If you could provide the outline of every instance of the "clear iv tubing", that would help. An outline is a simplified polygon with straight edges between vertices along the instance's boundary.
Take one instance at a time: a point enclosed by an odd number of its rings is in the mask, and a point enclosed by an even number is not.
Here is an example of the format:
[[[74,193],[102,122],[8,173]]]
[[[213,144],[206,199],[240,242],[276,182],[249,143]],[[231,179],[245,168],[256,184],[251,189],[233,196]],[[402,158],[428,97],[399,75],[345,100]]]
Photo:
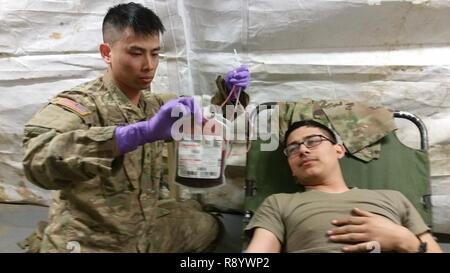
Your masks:
[[[246,113],[245,109],[239,100],[242,89],[243,88],[239,87],[238,90],[237,98],[235,106],[233,109],[233,112],[231,116],[232,117],[234,122],[234,115],[238,106],[239,105],[244,114],[245,113]],[[247,146],[246,153],[248,153],[251,147],[251,143],[252,135],[253,128],[251,123],[249,123],[249,137],[247,142]],[[228,101],[230,101],[231,96],[236,93],[236,86],[233,86],[229,94],[225,100],[221,105],[220,108],[224,108],[223,107]]]
[[[234,105],[232,116],[234,121],[234,115],[238,106],[239,105],[242,111],[246,114],[246,111],[244,107],[240,102],[240,97],[242,89],[243,88],[239,87],[237,93],[237,97],[235,107]],[[249,137],[247,142],[247,146],[246,153],[248,153],[251,147],[251,143],[253,127],[251,123],[249,123]],[[233,94],[236,94],[236,86],[233,85],[233,86],[227,97],[223,103],[221,104],[220,108],[224,108],[223,107],[230,99]],[[234,53],[237,58],[238,56],[236,49],[234,49]]]

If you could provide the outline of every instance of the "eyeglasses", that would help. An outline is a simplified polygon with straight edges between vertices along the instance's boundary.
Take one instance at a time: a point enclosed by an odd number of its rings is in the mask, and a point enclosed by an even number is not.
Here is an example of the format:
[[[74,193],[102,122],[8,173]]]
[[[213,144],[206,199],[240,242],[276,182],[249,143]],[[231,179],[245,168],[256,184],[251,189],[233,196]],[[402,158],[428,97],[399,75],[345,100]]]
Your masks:
[[[303,144],[309,149],[310,149],[317,146],[321,144],[323,140],[325,140],[329,141],[333,144],[337,144],[335,142],[326,137],[322,135],[312,135],[307,137],[301,142],[294,142],[289,144],[283,151],[284,154],[288,157],[299,153],[301,145]]]

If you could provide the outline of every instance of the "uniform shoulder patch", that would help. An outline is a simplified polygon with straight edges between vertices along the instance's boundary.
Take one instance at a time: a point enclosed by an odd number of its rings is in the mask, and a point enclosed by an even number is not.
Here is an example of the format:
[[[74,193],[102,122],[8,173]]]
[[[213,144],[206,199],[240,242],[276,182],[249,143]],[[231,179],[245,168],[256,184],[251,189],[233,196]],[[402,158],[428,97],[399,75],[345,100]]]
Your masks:
[[[54,104],[56,104],[73,111],[74,112],[78,113],[79,115],[84,116],[91,114],[91,111],[84,106],[70,99],[66,98],[59,97],[52,100],[53,105]]]

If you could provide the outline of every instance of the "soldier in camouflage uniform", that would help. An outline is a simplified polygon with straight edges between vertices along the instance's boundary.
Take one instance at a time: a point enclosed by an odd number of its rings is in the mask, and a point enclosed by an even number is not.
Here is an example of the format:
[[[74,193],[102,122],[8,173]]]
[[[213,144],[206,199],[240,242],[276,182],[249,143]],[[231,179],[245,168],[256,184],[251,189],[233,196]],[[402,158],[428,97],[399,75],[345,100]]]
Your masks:
[[[165,31],[161,21],[153,12],[139,4],[130,3],[115,6],[109,10],[103,22],[103,42],[100,46],[100,51],[109,68],[104,76],[59,94],[26,124],[24,135],[24,168],[27,178],[36,185],[49,190],[55,190],[47,226],[40,225],[39,232],[30,238],[40,239],[29,243],[31,250],[37,252],[195,252],[210,251],[218,233],[218,223],[214,217],[204,212],[197,201],[176,202],[169,200],[159,200],[159,188],[163,140],[170,138],[170,127],[177,118],[168,116],[174,107],[180,107],[188,114],[193,114],[198,119],[198,111],[191,97],[175,98],[151,93],[149,88],[158,64],[160,45],[159,35]],[[250,75],[247,70],[240,73],[230,73],[218,88],[222,91],[227,86],[239,85],[245,88]]]

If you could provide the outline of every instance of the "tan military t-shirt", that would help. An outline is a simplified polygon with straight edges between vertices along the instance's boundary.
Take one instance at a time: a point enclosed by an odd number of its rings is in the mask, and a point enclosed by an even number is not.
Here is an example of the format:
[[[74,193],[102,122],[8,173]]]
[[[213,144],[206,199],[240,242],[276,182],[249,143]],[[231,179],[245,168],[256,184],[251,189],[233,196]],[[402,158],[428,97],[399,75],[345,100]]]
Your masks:
[[[429,229],[408,199],[401,192],[390,190],[367,190],[354,188],[342,193],[329,193],[311,190],[305,192],[289,194],[274,194],[266,198],[254,215],[245,230],[250,233],[255,228],[263,228],[272,232],[282,244],[282,252],[340,252],[344,244],[331,242],[325,232],[336,226],[331,224],[332,219],[340,219],[351,216],[351,210],[356,207],[385,217],[396,223],[404,226],[416,234],[421,234]]]

